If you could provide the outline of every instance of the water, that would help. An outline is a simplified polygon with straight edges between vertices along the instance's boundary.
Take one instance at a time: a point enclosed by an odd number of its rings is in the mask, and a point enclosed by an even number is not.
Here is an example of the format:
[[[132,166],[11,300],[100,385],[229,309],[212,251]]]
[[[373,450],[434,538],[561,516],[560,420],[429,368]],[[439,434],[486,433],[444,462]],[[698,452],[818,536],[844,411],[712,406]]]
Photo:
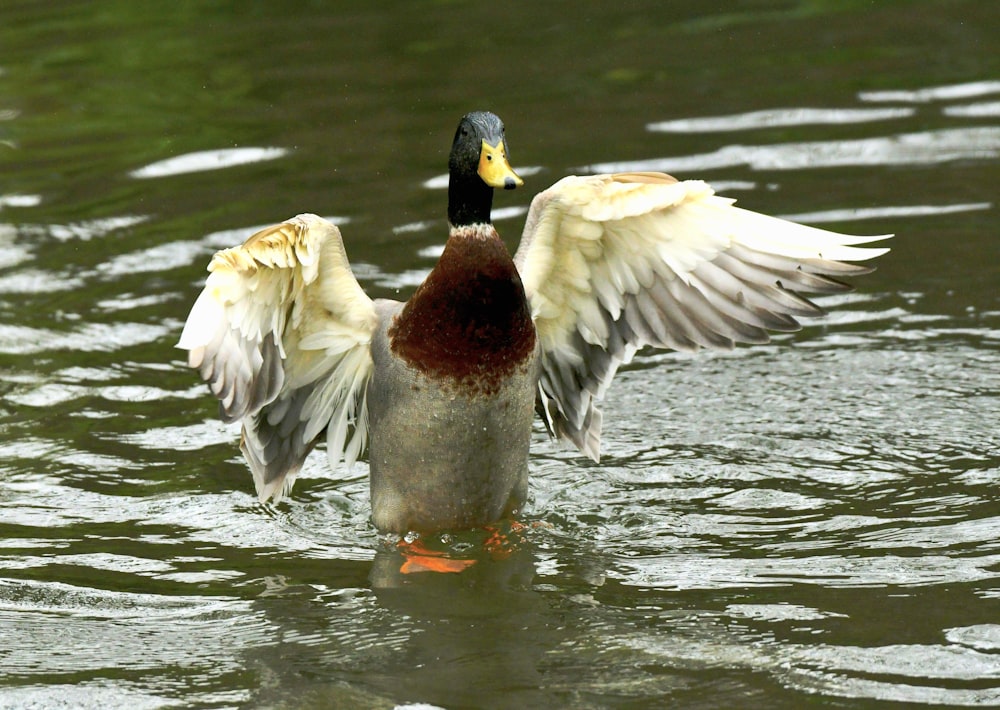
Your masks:
[[[528,8],[457,4],[265,4],[7,3],[0,11],[0,695],[0,707],[386,707],[423,703],[446,707],[760,707],[1000,704],[1000,434],[1000,274],[996,259],[1000,162],[1000,4],[980,2],[710,3],[540,3]],[[529,179],[527,189],[498,196],[499,226],[513,248],[530,195],[567,172],[640,167],[707,179],[744,206],[854,233],[897,233],[892,250],[852,295],[822,300],[833,314],[771,344],[722,354],[643,353],[617,377],[605,405],[604,460],[593,465],[536,432],[526,541],[488,555],[473,534],[428,543],[477,562],[460,574],[400,574],[401,556],[370,527],[365,466],[330,474],[320,453],[311,458],[290,502],[259,507],[232,429],[215,421],[215,405],[173,347],[213,250],[238,243],[256,228],[307,210],[337,219],[362,283],[372,296],[405,296],[430,268],[444,237],[442,172],[456,118],[472,108],[492,108],[506,120],[513,164]]]

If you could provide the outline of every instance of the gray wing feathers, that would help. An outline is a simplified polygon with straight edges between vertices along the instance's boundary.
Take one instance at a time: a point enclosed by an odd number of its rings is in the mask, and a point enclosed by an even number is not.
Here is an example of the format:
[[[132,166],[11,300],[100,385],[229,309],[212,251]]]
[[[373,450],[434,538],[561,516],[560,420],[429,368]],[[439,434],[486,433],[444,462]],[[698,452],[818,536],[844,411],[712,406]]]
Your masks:
[[[802,226],[732,207],[730,200],[718,198],[701,182],[678,183],[667,176],[640,175],[567,178],[538,196],[532,205],[515,261],[522,273],[543,349],[537,408],[552,434],[568,440],[593,459],[598,459],[601,417],[597,406],[619,366],[628,362],[643,345],[691,352],[700,348],[731,349],[738,343],[767,343],[770,331],[787,332],[799,329],[798,317],[822,315],[824,311],[801,294],[829,294],[851,289],[838,278],[868,273],[871,269],[837,260],[873,258],[886,250],[850,246],[878,239],[846,236]]]
[[[199,374],[219,401],[220,419],[229,423],[254,415],[265,405],[276,397],[284,382],[284,374],[281,355],[270,332],[260,343],[241,337],[237,329],[221,329],[216,337],[204,348],[190,352],[189,365],[198,369]]]
[[[241,246],[217,252],[210,265],[210,275],[185,324],[178,346],[189,350],[189,366],[196,368],[219,400],[220,414],[226,422],[243,422],[242,449],[252,471],[260,500],[278,499],[289,490],[306,457],[324,430],[328,430],[328,452],[333,465],[342,457],[352,464],[363,448],[367,434],[365,391],[371,370],[369,345],[375,322],[374,308],[351,272],[338,228],[321,218],[306,214],[254,234]]]
[[[303,407],[310,393],[309,389],[302,388],[283,393],[281,397],[244,421],[241,440],[241,449],[249,465],[259,492],[272,491],[280,487],[285,478],[294,478],[301,468],[306,457],[318,442],[318,437],[305,437],[304,432],[309,422],[301,420]]]

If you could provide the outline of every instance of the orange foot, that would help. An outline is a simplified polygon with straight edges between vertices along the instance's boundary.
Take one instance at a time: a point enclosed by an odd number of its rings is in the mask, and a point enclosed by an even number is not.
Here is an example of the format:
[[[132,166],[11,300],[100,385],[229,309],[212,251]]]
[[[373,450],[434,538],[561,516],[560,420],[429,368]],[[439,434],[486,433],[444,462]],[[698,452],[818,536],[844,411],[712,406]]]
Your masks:
[[[484,528],[490,535],[484,543],[484,547],[494,560],[506,559],[524,543],[525,539],[524,532],[528,527],[515,520],[511,520],[505,529],[500,527],[488,526]]]
[[[413,542],[400,541],[397,546],[405,560],[400,569],[401,573],[406,574],[422,572],[457,573],[462,571],[475,564],[476,560],[470,559],[455,559],[448,556],[446,552],[427,549],[421,540],[417,539]]]

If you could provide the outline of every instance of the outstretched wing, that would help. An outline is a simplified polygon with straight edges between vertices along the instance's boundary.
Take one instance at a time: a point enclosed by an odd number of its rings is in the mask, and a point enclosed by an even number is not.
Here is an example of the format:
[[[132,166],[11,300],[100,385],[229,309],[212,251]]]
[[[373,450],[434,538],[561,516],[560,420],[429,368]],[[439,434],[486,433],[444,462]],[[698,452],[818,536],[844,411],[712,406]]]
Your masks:
[[[726,349],[737,343],[767,342],[769,331],[794,331],[800,327],[795,317],[821,315],[822,310],[799,293],[831,293],[850,289],[839,277],[870,272],[869,268],[843,263],[874,258],[888,250],[854,246],[886,238],[846,236],[743,210],[699,181],[680,181],[661,173],[630,173],[565,178],[534,198],[515,259],[530,302],[543,353],[538,407],[552,433],[573,442],[584,453],[598,461],[601,415],[594,402],[601,399],[616,370],[644,345],[688,351],[702,347]]]
[[[365,394],[372,367],[369,346],[376,322],[374,306],[352,274],[338,227],[314,215],[304,214],[254,234],[243,245],[217,252],[210,263],[207,284],[192,308],[177,347],[189,350],[188,363],[199,372],[219,400],[222,419],[243,422],[242,449],[250,466],[261,502],[273,496],[276,501],[289,491],[306,456],[326,429],[331,467],[343,457],[350,465],[360,455],[367,438],[367,409]]]

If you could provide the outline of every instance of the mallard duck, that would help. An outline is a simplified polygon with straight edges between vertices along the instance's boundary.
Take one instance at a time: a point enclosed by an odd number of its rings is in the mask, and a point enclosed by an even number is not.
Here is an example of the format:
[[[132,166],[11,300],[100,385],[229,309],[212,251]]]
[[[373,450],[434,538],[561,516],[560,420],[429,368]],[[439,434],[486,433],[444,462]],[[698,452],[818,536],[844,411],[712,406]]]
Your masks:
[[[491,112],[473,112],[461,118],[449,156],[448,239],[437,264],[407,302],[368,298],[352,273],[339,228],[313,214],[303,214],[254,234],[243,245],[217,252],[209,264],[210,275],[187,320],[179,344],[219,401],[222,419],[242,422],[242,447],[261,502],[287,495],[305,458],[325,433],[330,466],[354,463],[368,448],[373,523],[381,530],[398,533],[479,527],[518,513],[527,498],[529,441],[536,411],[551,434],[570,443],[596,462],[599,458],[602,415],[598,405],[617,369],[644,346],[690,351],[769,341],[768,331],[796,331],[798,317],[821,315],[821,309],[800,294],[839,292],[850,288],[839,279],[872,270],[849,263],[878,257],[888,249],[856,246],[887,237],[847,236],[743,210],[699,180],[678,180],[660,172],[567,176],[533,198],[518,249],[511,258],[491,221],[492,192],[524,184],[509,164],[503,122]]]

